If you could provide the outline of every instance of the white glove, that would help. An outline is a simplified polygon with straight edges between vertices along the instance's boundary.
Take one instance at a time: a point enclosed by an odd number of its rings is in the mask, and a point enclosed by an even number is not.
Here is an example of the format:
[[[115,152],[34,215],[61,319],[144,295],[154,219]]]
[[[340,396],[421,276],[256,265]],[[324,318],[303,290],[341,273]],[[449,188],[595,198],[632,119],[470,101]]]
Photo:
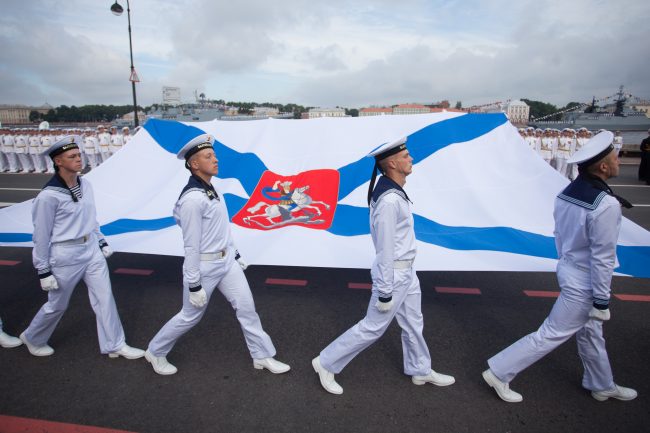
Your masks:
[[[40,282],[42,290],[46,291],[55,290],[59,288],[58,284],[54,276],[53,275],[49,275],[49,276],[40,279]]]
[[[592,308],[589,313],[589,317],[598,320],[603,321],[607,321],[609,320],[611,316],[609,308],[602,310],[592,307]]]
[[[384,302],[377,300],[376,304],[375,305],[380,312],[384,313],[390,311],[393,305],[393,301],[391,297],[390,301]]]
[[[107,245],[103,247],[102,246],[101,250],[105,258],[108,258],[113,254],[113,250]]]
[[[206,305],[207,301],[207,294],[203,288],[199,290],[194,292],[189,292],[189,302],[194,306],[198,308],[200,308]]]
[[[242,269],[242,270],[246,270],[248,266],[248,265],[241,257],[237,259],[236,260]]]

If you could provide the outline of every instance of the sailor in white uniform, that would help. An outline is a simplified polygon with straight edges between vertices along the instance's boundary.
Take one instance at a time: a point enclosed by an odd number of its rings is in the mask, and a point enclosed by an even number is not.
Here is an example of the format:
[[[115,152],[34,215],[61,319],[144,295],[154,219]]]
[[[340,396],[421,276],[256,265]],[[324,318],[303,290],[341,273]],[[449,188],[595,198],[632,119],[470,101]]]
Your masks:
[[[109,148],[111,156],[118,152],[118,151],[122,149],[124,142],[122,134],[118,132],[117,127],[111,125],[110,132],[110,144]]]
[[[130,359],[141,358],[145,351],[129,347],[125,342],[125,336],[113,296],[106,259],[112,252],[98,226],[92,187],[87,180],[83,180],[77,175],[82,163],[78,146],[84,140],[79,136],[64,136],[47,150],[49,156],[54,162],[56,173],[34,200],[32,208],[33,230],[33,263],[38,272],[42,289],[48,292],[48,300],[40,309],[28,327],[19,337],[33,356],[49,356],[55,352],[47,343],[67,308],[71,296],[78,282],[83,279],[88,289],[91,306],[95,312],[100,351],[112,358],[123,357]]]
[[[613,144],[615,148],[619,154],[622,149],[623,145],[623,138],[620,131],[615,131],[615,134]]]
[[[99,144],[100,153],[98,155],[99,163],[106,162],[111,155],[110,152],[111,137],[109,133],[105,129],[104,125],[98,125],[97,130],[97,137]]]
[[[20,170],[20,164],[17,157],[15,150],[15,137],[16,133],[11,130],[7,130],[4,135],[1,145],[2,152],[3,152],[8,163],[8,171],[11,173],[18,173]]]
[[[489,369],[483,372],[484,379],[505,402],[522,402],[522,396],[508,388],[516,375],[552,351],[575,334],[578,347],[578,352],[584,367],[582,385],[596,400],[603,401],[608,399],[631,400],[637,397],[637,391],[615,384],[603,337],[603,323],[610,319],[609,303],[611,280],[614,268],[617,267],[616,246],[621,223],[621,206],[632,207],[626,200],[615,195],[605,181],[618,175],[619,169],[618,157],[613,145],[613,133],[606,131],[597,135],[568,161],[579,165],[580,175],[556,197],[554,211],[555,227],[554,234],[558,255],[557,276],[561,291],[549,315],[538,330],[524,337],[488,360]]]
[[[176,204],[173,214],[182,231],[185,254],[183,273],[182,309],[163,326],[150,342],[145,356],[157,374],[170,375],[177,372],[177,368],[168,362],[166,357],[178,340],[202,319],[213,291],[217,288],[232,306],[240,323],[255,369],[266,369],[275,374],[284,373],[290,370],[289,365],[275,360],[276,350],[268,334],[263,330],[260,319],[256,311],[252,294],[243,270],[247,267],[234,246],[228,213],[223,197],[217,192],[211,180],[218,172],[218,162],[213,148],[214,138],[208,134],[202,134],[189,141],[178,151],[177,158],[185,160],[185,166],[192,173]]]
[[[431,358],[423,333],[423,317],[421,311],[421,289],[413,264],[416,254],[416,243],[413,217],[410,207],[411,202],[403,188],[407,177],[412,171],[412,159],[406,147],[406,138],[381,146],[369,155],[376,158],[368,193],[371,235],[376,251],[376,256],[371,268],[372,292],[366,315],[363,319],[323,349],[317,357],[311,361],[324,389],[333,394],[342,394],[343,390],[334,378],[353,358],[380,338],[395,317],[402,330],[402,340],[404,373],[412,377],[412,382],[417,385],[428,383],[440,386],[448,386],[455,382],[454,377],[438,373],[431,369]],[[374,189],[377,168],[383,173]]]
[[[4,348],[10,348],[17,347],[23,344],[19,338],[6,334],[3,330],[3,322],[0,316],[0,346]]]

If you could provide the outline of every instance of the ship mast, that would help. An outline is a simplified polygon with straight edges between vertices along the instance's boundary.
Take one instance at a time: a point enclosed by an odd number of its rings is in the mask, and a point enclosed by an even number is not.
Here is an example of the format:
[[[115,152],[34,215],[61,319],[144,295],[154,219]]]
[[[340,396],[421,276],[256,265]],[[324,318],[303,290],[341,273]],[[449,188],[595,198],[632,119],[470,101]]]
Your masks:
[[[615,116],[619,116],[620,117],[624,115],[623,113],[626,100],[625,96],[624,95],[624,88],[622,84],[619,88],[619,92],[616,94],[618,98],[615,102],[616,103],[616,107],[614,113]]]

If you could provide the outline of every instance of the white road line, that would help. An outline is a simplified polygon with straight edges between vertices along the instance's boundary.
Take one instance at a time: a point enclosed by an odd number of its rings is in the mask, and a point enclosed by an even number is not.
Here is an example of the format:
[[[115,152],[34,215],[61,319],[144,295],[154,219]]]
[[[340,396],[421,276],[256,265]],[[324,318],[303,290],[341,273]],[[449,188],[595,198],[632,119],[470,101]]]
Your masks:
[[[16,204],[18,203],[16,203],[0,202],[0,207],[5,207],[10,206]]]
[[[5,191],[40,191],[43,189],[41,188],[0,188],[0,190]]]
[[[642,188],[646,188],[650,187],[650,185],[637,185],[639,184],[632,185],[628,185],[612,184],[609,186],[614,187],[628,187],[635,188],[639,187]]]

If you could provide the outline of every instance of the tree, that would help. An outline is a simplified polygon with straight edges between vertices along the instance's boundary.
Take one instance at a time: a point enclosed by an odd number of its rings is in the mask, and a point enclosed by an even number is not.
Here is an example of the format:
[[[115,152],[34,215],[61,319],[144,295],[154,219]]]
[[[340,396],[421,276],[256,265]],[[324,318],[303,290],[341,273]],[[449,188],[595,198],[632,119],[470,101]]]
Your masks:
[[[347,109],[346,107],[345,112],[345,114],[352,117],[358,117],[359,113],[359,110],[355,108],[351,109]]]
[[[457,101],[455,105],[455,109],[461,109],[462,107],[462,103],[461,101]]]
[[[32,110],[29,114],[29,121],[31,122],[35,122],[41,119],[42,117],[41,113],[37,112],[39,111]]]

